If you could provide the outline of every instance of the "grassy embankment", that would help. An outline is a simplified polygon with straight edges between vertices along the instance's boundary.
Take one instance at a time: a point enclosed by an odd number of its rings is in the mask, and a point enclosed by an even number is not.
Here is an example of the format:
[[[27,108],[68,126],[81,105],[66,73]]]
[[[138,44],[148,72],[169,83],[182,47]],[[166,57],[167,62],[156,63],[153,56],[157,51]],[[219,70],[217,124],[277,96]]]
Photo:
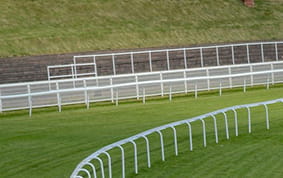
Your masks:
[[[102,0],[92,1],[84,0],[80,1],[74,0],[20,0],[14,1],[6,0],[2,0],[0,4],[0,57],[46,54],[88,51],[110,49],[168,46],[175,46],[204,43],[231,42],[251,40],[266,40],[283,39],[283,0],[255,0],[256,5],[255,8],[248,8],[243,5],[241,0],[184,0],[180,1],[166,0],[160,1],[144,0],[126,1]]]

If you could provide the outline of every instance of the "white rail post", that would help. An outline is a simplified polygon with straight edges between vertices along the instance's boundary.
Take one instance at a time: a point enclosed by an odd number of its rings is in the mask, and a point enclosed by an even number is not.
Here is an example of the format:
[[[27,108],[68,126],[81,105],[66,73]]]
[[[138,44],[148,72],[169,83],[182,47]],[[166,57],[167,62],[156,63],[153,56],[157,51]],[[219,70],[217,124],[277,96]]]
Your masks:
[[[111,157],[109,153],[105,151],[106,152],[102,152],[108,157],[108,162],[109,174],[109,178],[112,178],[112,167],[111,163],[112,165],[111,161]]]
[[[183,51],[184,59],[184,64],[186,70],[187,68],[187,62],[186,49],[184,47]]]
[[[208,78],[207,79],[207,83],[208,91],[210,91],[210,82],[209,75],[210,77],[209,71],[210,70],[206,69],[206,74]]]
[[[163,78],[163,74],[164,73],[160,72],[160,76],[161,84],[160,82],[161,91],[161,95],[163,98],[164,94],[164,87]]]
[[[0,112],[1,114],[3,110],[2,99],[1,100],[2,93],[0,88],[0,90]]]
[[[116,70],[115,61],[115,57],[113,53],[112,56],[112,63],[113,71],[113,75],[116,75]]]
[[[248,132],[251,133],[251,117],[250,108],[248,107],[246,107],[248,112]]]
[[[217,66],[221,65],[220,64],[219,57],[219,47],[217,45],[216,49],[216,53],[217,61]]]
[[[201,62],[201,67],[205,66],[204,65],[203,60],[203,50],[204,49],[200,48]]]
[[[76,88],[75,78],[74,69],[74,65],[76,64],[72,64],[71,66],[71,70],[73,82],[73,88]]]
[[[172,85],[170,83],[169,94],[169,100],[171,103],[172,99]]]
[[[166,54],[167,62],[167,70],[170,70],[170,63],[169,52],[170,51],[166,50]]]
[[[213,118],[214,124],[215,136],[215,140],[217,144],[218,142],[218,131],[217,126],[216,117],[213,115],[210,116]]]
[[[279,59],[278,52],[278,44],[279,43],[275,42],[275,49],[276,57],[276,61],[280,60]]]
[[[269,119],[269,115],[268,108],[266,104],[264,104],[265,109],[266,113],[266,127],[268,131],[270,128]]]
[[[113,84],[113,77],[110,77],[110,86],[112,86],[110,90],[112,91],[110,91],[111,93],[111,102],[114,103],[114,97]]]
[[[177,134],[176,130],[174,126],[170,127],[172,128],[174,137],[174,141],[175,151],[175,155],[178,156],[178,145],[177,138]]]
[[[32,114],[32,102],[31,91],[30,84],[27,85],[28,93],[28,97],[29,111],[29,115],[31,118]]]
[[[230,89],[233,88],[232,79],[231,75],[232,75],[231,67],[229,67],[228,70],[230,76],[229,79],[229,83]]]
[[[189,136],[189,141],[190,147],[190,151],[193,151],[193,147],[192,136],[192,128],[190,123],[188,122],[185,123],[188,125],[189,134],[188,132]]]
[[[134,150],[134,160],[135,170],[135,174],[138,174],[138,158],[137,147],[136,143],[132,140],[133,141],[129,141],[133,144]]]
[[[146,143],[147,154],[147,158],[148,168],[152,167],[151,166],[150,153],[150,147],[148,138],[145,136],[142,137],[145,139]]]
[[[116,90],[116,106],[120,105],[119,104],[119,101],[118,88]]]
[[[269,77],[268,75],[266,85],[266,89],[269,90],[270,86]]]
[[[206,139],[206,131],[205,122],[202,118],[201,120],[203,129],[203,146],[206,147],[207,146]]]
[[[94,178],[97,178],[96,172],[96,168],[95,167],[92,163],[88,162],[85,164],[90,166],[91,167],[92,167],[93,174]]]
[[[271,80],[272,84],[273,86],[275,82],[274,79],[274,71],[273,73],[272,71],[271,78],[272,82]],[[274,70],[274,64],[271,64],[271,70],[273,71]]]
[[[88,178],[91,178],[91,174],[90,173],[87,169],[82,168],[79,170],[85,172],[88,176]],[[81,177],[80,175],[79,177]]]
[[[125,156],[123,147],[120,145],[117,146],[120,148],[121,152],[122,166],[122,178],[125,178]]]
[[[137,100],[141,99],[140,98],[140,94],[139,85],[139,80],[137,75],[135,75],[136,86]]]
[[[150,72],[152,72],[152,55],[150,50],[148,54],[149,54],[149,62]]]
[[[86,90],[84,90],[85,102],[87,109],[89,109],[89,105],[88,94],[86,80],[83,80],[84,89]]]
[[[244,79],[243,90],[244,93],[246,93],[246,79]]]
[[[57,81],[56,83],[57,97],[57,101],[58,111],[61,112],[61,99],[59,91],[59,84]]]
[[[250,63],[250,58],[249,49],[249,45],[247,43],[246,47],[247,55],[247,61],[249,65]]]
[[[99,161],[100,165],[102,178],[105,178],[105,175],[103,162],[99,157],[95,157],[97,158],[93,158]]]
[[[98,74],[96,62],[96,58],[97,57],[93,56],[93,61],[94,65],[95,75],[98,76]]]
[[[234,66],[235,62],[234,51],[234,45],[231,46],[232,59],[232,63]]]
[[[146,102],[146,99],[145,88],[143,88],[143,104],[147,103]]]
[[[262,62],[265,62],[264,56],[263,43],[261,41],[261,52]]]
[[[251,75],[250,76],[251,82],[251,86],[255,85],[254,84],[254,78],[252,72],[253,72],[253,68],[251,64],[250,69]]]
[[[235,135],[238,136],[238,118],[236,109],[232,109],[234,113],[234,117],[235,127]]]
[[[139,90],[138,77],[139,76],[135,75],[136,89],[137,100],[139,100]]]
[[[50,79],[50,73],[49,66],[47,66],[47,68],[48,80],[49,92],[51,89],[50,81],[51,77]]]
[[[224,112],[223,112],[225,123],[226,137],[228,141],[229,138],[229,132],[228,123],[227,114]]]
[[[159,129],[157,132],[160,136],[161,151],[161,155],[162,161],[165,161],[165,156],[164,149],[163,136],[161,131]]]
[[[198,87],[196,83],[195,85],[195,99],[199,98],[198,97]]]
[[[134,61],[133,52],[131,52],[131,65],[132,73],[135,73],[134,68]]]
[[[188,92],[187,88],[187,84],[186,77],[187,79],[186,72],[187,71],[182,72],[184,73],[184,81],[185,91],[186,95]]]
[[[76,60],[76,56],[74,56],[73,59],[73,65],[71,65],[72,71],[72,76],[74,79],[74,76],[77,76],[77,72],[76,63],[77,65]]]
[[[222,96],[222,81],[220,81],[219,86],[219,96]]]

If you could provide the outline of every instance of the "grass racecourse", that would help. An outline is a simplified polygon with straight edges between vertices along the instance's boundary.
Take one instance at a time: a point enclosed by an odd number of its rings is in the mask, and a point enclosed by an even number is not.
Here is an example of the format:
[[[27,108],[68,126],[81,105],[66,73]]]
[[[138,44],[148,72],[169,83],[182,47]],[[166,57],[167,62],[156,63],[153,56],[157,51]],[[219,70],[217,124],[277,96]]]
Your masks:
[[[174,96],[172,102],[165,98],[148,99],[146,104],[142,104],[141,101],[125,101],[116,106],[110,103],[94,103],[88,111],[83,105],[65,106],[62,112],[58,113],[56,108],[36,109],[33,115],[30,119],[27,111],[7,112],[0,114],[0,177],[24,177],[28,178],[39,177],[69,177],[74,168],[81,160],[102,147],[146,130],[175,121],[181,120],[230,106],[270,100],[283,97],[283,86],[278,85],[269,90],[259,87],[250,89],[244,94],[241,89],[225,90],[222,96],[218,96],[216,92],[202,93],[196,100],[192,95]],[[145,144],[143,140],[138,140],[139,170],[138,176],[134,174],[132,145],[125,145],[126,155],[126,169],[127,177],[166,177],[170,178],[181,177],[282,177],[283,173],[283,120],[283,103],[270,105],[270,114],[271,128],[268,132],[265,127],[265,119],[264,108],[258,108],[252,109],[252,134],[248,134],[247,119],[247,114],[245,110],[239,110],[239,136],[235,137],[232,113],[228,113],[230,133],[231,139],[226,141],[223,116],[218,115],[219,144],[215,144],[212,119],[207,119],[207,138],[208,144],[207,148],[202,148],[202,135],[201,122],[192,123],[194,150],[190,153],[186,126],[177,127],[179,151],[179,156],[174,156],[173,136],[171,130],[164,131],[166,162],[161,162],[159,139],[157,134],[149,137],[151,145],[152,168],[146,168],[146,161]],[[115,149],[110,152],[113,157],[113,177],[121,177],[120,168],[121,164],[120,151]],[[105,162],[107,157],[102,157]]]
[[[121,49],[147,47],[174,46],[178,46],[194,44],[259,40],[278,40],[283,39],[283,0],[255,0],[255,8],[248,8],[243,5],[242,0],[146,0],[94,0],[96,1],[87,0],[1,0],[0,7],[0,57],[36,55],[113,49]]]

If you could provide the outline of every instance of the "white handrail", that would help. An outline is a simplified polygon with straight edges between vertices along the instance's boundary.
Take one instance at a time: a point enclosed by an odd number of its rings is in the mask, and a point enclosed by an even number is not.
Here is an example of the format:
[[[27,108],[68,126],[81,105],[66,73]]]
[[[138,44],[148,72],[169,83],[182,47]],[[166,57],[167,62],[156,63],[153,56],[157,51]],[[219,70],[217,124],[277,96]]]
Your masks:
[[[279,70],[264,71],[258,72],[252,72],[237,74],[215,76],[211,76],[184,78],[173,79],[159,80],[142,81],[137,83],[135,82],[126,83],[118,84],[103,86],[87,87],[75,88],[63,89],[53,90],[42,92],[28,93],[24,94],[12,95],[0,96],[0,99],[7,99],[23,97],[36,96],[46,95],[53,94],[62,93],[73,92],[86,91],[99,90],[124,87],[139,85],[155,84],[164,83],[172,83],[186,81],[202,80],[221,79],[239,77],[250,76],[254,75],[271,74],[282,73],[283,69]]]
[[[80,170],[84,169],[84,167],[87,163],[96,158],[101,154],[106,152],[112,149],[112,148],[119,147],[121,148],[124,144],[132,142],[140,138],[145,138],[149,135],[153,133],[161,133],[161,131],[170,128],[174,128],[177,126],[185,124],[189,126],[191,122],[199,121],[200,120],[204,125],[204,119],[212,117],[216,119],[216,115],[219,114],[226,114],[226,112],[231,111],[237,113],[237,110],[243,108],[248,108],[250,112],[250,108],[254,107],[263,106],[265,107],[266,115],[266,126],[268,130],[269,128],[269,118],[267,106],[271,104],[279,103],[283,103],[283,98],[280,99],[272,100],[271,101],[261,102],[250,104],[241,105],[229,107],[208,113],[195,117],[171,123],[158,127],[151,129],[133,136],[119,141],[111,144],[100,149],[89,156],[79,163],[74,170],[70,177],[74,178],[79,175]],[[204,138],[204,148],[206,145],[206,139],[205,134],[206,136],[205,125],[203,130]],[[191,132],[189,133],[190,141],[190,145],[192,151],[192,141]],[[161,156],[163,161],[164,159],[165,161],[163,153]],[[249,125],[249,133],[251,133],[250,129],[251,125]],[[236,125],[235,128],[238,128],[238,125]],[[217,133],[217,129],[215,129],[216,134]],[[236,136],[238,136],[238,134],[236,131]],[[161,140],[161,147],[163,143]],[[191,127],[189,127],[190,131],[191,131]],[[217,144],[218,142],[218,138],[216,142]],[[249,120],[251,119],[249,115]],[[237,122],[234,123],[238,124]]]
[[[50,84],[55,84],[56,82],[60,82],[60,83],[64,82],[68,82],[88,80],[102,79],[115,78],[125,77],[138,76],[144,76],[156,74],[160,74],[160,73],[164,74],[180,72],[184,71],[185,72],[190,72],[194,71],[212,69],[210,70],[216,69],[235,68],[239,67],[254,66],[268,65],[283,64],[283,61],[274,61],[272,62],[267,62],[261,63],[263,62],[258,63],[244,64],[226,65],[218,66],[214,66],[198,68],[185,69],[181,69],[166,71],[161,71],[145,72],[130,74],[109,75],[107,76],[88,77],[84,78],[66,79],[62,79],[46,81],[23,82],[21,83],[2,84],[1,83],[0,88],[9,87],[21,86],[31,84],[29,85]],[[68,75],[71,76],[71,75],[72,74]]]
[[[106,93],[111,90],[111,96],[103,95],[104,99],[96,99],[92,101],[110,101],[114,102],[114,89],[116,92],[116,105],[118,105],[118,99],[124,99],[135,98],[139,99],[140,93],[140,87],[146,87],[149,85],[156,86],[154,85],[163,86],[166,84],[170,84],[170,90],[169,95],[170,101],[172,98],[172,93],[186,93],[192,91],[187,89],[186,84],[184,87],[186,88],[185,91],[183,89],[177,92],[172,92],[172,84],[178,83],[191,83],[194,81],[195,88],[194,90],[196,98],[198,91],[214,89],[220,89],[220,93],[222,93],[222,89],[227,88],[244,86],[244,91],[246,90],[246,86],[261,85],[263,84],[269,86],[268,82],[277,83],[282,83],[283,81],[282,75],[277,74],[283,73],[283,69],[279,70],[272,70],[256,72],[240,73],[236,74],[224,75],[212,75],[200,77],[175,78],[173,79],[163,79],[163,78],[155,80],[129,82],[127,83],[112,84],[101,86],[86,86],[86,82],[84,80],[84,86],[76,88],[71,88],[63,89],[59,88],[58,81],[56,84],[56,90],[41,91],[35,92],[37,91],[31,92],[30,84],[27,86],[29,92],[25,93],[8,95],[4,95],[0,96],[0,103],[2,104],[0,110],[2,111],[6,111],[24,109],[29,109],[30,116],[32,113],[32,109],[36,108],[52,106],[58,106],[58,111],[61,112],[61,106],[68,104],[74,104],[85,103],[88,109],[90,100],[88,93],[92,91],[106,91]],[[220,85],[212,87],[207,85],[207,88],[199,87],[196,82],[214,80],[220,80]],[[76,101],[66,102],[62,101],[63,94],[71,95],[77,93],[77,92],[81,93],[84,95],[77,97]],[[261,81],[247,84],[246,80],[252,77],[258,76],[265,75],[267,78],[267,80],[263,82]],[[145,90],[143,90],[143,102],[145,102],[145,96],[155,96],[167,94],[162,86],[160,89],[153,94],[145,94]],[[127,96],[121,96],[117,93],[125,89],[135,87],[135,94],[127,94]],[[228,78],[230,82],[235,79],[239,82],[236,84],[229,83],[231,84],[222,87],[222,80],[224,80]],[[275,77],[276,81],[271,81],[268,79],[272,76]],[[33,98],[37,98],[37,101],[40,101],[40,104],[33,102]],[[48,102],[48,98],[52,98],[53,97],[52,104]],[[18,103],[14,106],[15,101],[22,101]],[[57,96],[57,100],[55,101],[54,95]],[[240,85],[239,80],[243,81]]]
[[[235,47],[244,46],[246,51],[246,59],[249,64],[253,63],[251,60],[253,54],[250,54],[250,47],[257,45],[260,46],[261,50],[257,52],[257,56],[261,56],[261,59],[257,61],[266,62],[265,55],[264,45],[274,45],[274,50],[272,49],[273,60],[278,62],[279,58],[278,53],[279,51],[278,44],[283,44],[283,41],[274,41],[272,42],[265,42],[243,43],[233,44],[204,46],[188,48],[163,49],[157,50],[134,51],[126,52],[111,53],[101,54],[81,55],[73,56],[73,62],[72,67],[73,71],[71,76],[65,75],[59,75],[51,78],[50,68],[62,68],[61,65],[51,66],[47,68],[48,76],[48,80],[56,78],[72,77],[75,78],[79,77],[77,74],[77,66],[84,63],[78,61],[81,59],[90,58],[95,63],[98,57],[107,57],[111,58],[112,73],[115,75],[117,74],[116,65],[116,61],[115,57],[123,55],[128,57],[124,59],[129,59],[127,65],[131,65],[131,69],[129,69],[131,73],[135,73],[135,68],[134,61],[135,55],[144,54],[146,55],[144,62],[148,64],[149,68],[146,69],[152,72],[153,70],[153,64],[152,55],[155,53],[163,53],[166,57],[163,58],[164,62],[164,66],[166,66],[166,70],[171,70],[170,65],[170,52],[180,52],[184,54],[179,60],[183,60],[184,66],[180,64],[179,68],[185,68],[185,69],[189,68],[187,60],[190,61],[189,56],[185,53],[189,52],[190,54],[190,50],[199,50],[200,56],[200,61],[201,67],[205,67],[205,53],[204,49],[211,49],[215,48],[214,62],[216,66],[221,66],[221,59],[222,55],[220,53],[220,48],[224,48],[230,53],[231,51],[231,58],[228,54],[230,63],[233,65],[235,64]],[[98,75],[97,70],[96,64],[94,68],[96,75]],[[62,65],[63,67],[67,65]]]
[[[197,47],[181,48],[168,49],[154,50],[136,51],[123,52],[117,53],[101,54],[83,55],[78,55],[74,56],[74,58],[85,57],[85,58],[90,57],[99,57],[115,55],[128,55],[132,53],[135,54],[140,54],[152,52],[151,53],[161,52],[172,51],[189,50],[201,49],[218,48],[222,48],[236,46],[243,46],[250,45],[248,46],[264,44],[263,45],[273,44],[277,43],[278,44],[282,44],[283,42],[283,41],[276,41],[274,42],[261,42],[245,43],[233,44],[210,46]]]

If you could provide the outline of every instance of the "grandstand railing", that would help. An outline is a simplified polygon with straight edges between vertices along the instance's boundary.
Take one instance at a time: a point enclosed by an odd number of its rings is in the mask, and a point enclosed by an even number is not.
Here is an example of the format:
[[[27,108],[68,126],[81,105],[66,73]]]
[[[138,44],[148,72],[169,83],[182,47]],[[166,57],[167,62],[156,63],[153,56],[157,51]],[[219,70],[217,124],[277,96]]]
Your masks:
[[[46,85],[47,89],[46,91],[36,90],[32,92],[31,85],[23,86],[26,87],[28,92],[8,95],[3,94],[3,90],[0,99],[0,112],[5,111],[23,109],[29,109],[29,114],[32,115],[32,109],[35,108],[51,106],[58,106],[58,110],[61,111],[62,105],[84,103],[85,103],[88,109],[90,102],[107,101],[118,102],[118,100],[123,99],[135,98],[140,99],[141,96],[143,99],[147,96],[155,96],[159,95],[163,96],[167,94],[171,96],[175,93],[184,93],[215,89],[220,89],[237,87],[259,85],[263,84],[269,86],[269,84],[282,83],[283,81],[283,69],[275,69],[271,70],[266,70],[257,72],[235,73],[237,74],[214,75],[198,77],[194,77],[185,75],[178,76],[174,78],[162,78],[163,75],[158,75],[162,77],[148,80],[142,80],[128,81],[125,83],[119,83],[115,84],[113,83],[102,86],[95,85],[95,86],[86,86],[86,80],[82,80],[84,86],[76,88],[59,88],[59,82],[56,82],[56,88],[48,91],[48,85]],[[185,73],[181,71],[181,75]],[[75,82],[72,79],[71,82]]]
[[[136,140],[140,139],[144,139],[146,143],[147,162],[147,166],[150,168],[151,167],[150,144],[148,136],[155,133],[159,134],[160,138],[161,155],[161,159],[165,162],[165,151],[163,135],[164,130],[169,129],[173,129],[173,136],[175,155],[178,156],[178,144],[176,126],[183,125],[188,125],[189,138],[188,138],[190,145],[189,149],[193,151],[192,128],[191,123],[194,122],[201,121],[202,125],[203,145],[205,147],[207,146],[206,135],[206,119],[211,119],[212,118],[214,122],[215,142],[218,143],[218,136],[217,119],[217,115],[220,114],[224,115],[225,127],[226,138],[230,139],[227,112],[233,112],[234,114],[235,135],[238,136],[239,133],[238,128],[238,114],[237,110],[242,109],[246,109],[248,116],[248,133],[252,133],[252,125],[251,108],[262,106],[265,108],[265,116],[266,130],[270,129],[269,112],[268,105],[278,103],[283,103],[283,98],[280,99],[244,105],[234,106],[222,109],[202,115],[188,119],[171,123],[169,124],[154,128],[138,134],[128,138],[114,143],[104,147],[95,152],[86,158],[78,164],[73,172],[70,177],[73,178],[93,177],[97,178],[97,169],[95,168],[100,168],[100,171],[103,178],[105,177],[105,172],[104,167],[108,166],[108,172],[109,178],[112,178],[112,159],[111,155],[109,151],[115,148],[119,148],[121,151],[121,160],[122,164],[121,170],[122,174],[122,178],[126,178],[126,167],[125,150],[123,146],[128,143],[133,145],[134,155],[134,165],[133,165],[136,175],[138,172],[138,156]],[[105,165],[101,157],[106,155],[109,162]],[[90,161],[98,160],[101,165],[96,165]]]

